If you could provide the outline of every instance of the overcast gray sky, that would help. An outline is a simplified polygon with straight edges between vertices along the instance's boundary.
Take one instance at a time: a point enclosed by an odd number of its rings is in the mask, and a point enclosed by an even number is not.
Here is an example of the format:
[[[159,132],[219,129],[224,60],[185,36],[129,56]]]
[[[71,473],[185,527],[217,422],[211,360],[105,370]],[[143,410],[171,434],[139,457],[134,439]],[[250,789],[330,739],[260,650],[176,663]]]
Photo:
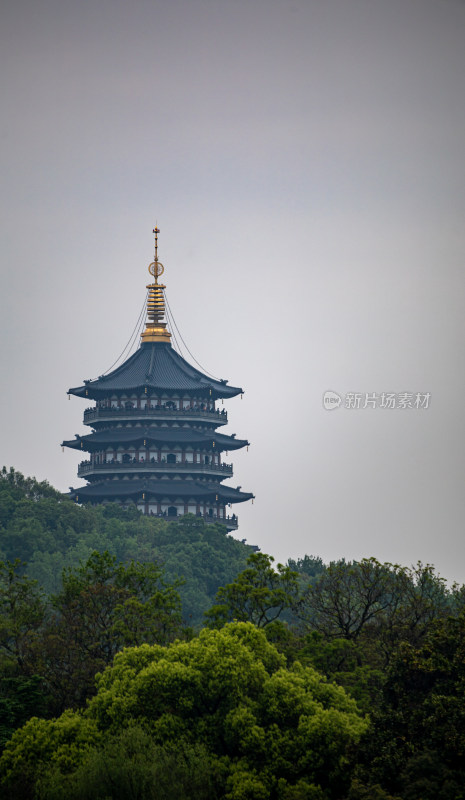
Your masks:
[[[2,163],[1,252],[1,461],[64,489],[81,484],[76,475],[78,454],[59,449],[60,441],[82,431],[83,401],[66,398],[67,389],[104,372],[122,351],[136,322],[145,294],[156,219],[161,230],[159,251],[171,306],[188,348],[210,372],[246,389],[244,399],[228,401],[229,431],[253,442],[249,452],[234,453],[235,484],[256,494],[255,504],[238,505],[241,536],[282,560],[313,553],[329,559],[371,556],[402,563],[432,562],[446,578],[465,582],[464,449],[465,73],[465,3],[458,0],[161,0],[17,1],[3,5],[1,21]],[[429,409],[344,408],[348,392],[371,393],[431,393]],[[340,409],[325,411],[321,398],[327,389],[344,397]]]

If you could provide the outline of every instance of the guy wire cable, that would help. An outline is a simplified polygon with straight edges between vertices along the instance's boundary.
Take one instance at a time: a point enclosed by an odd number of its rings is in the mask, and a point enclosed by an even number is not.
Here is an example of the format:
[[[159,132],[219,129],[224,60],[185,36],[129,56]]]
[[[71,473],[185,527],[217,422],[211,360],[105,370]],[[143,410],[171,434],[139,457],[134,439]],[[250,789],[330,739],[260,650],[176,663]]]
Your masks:
[[[134,329],[132,333],[128,342],[122,352],[115,361],[106,371],[102,373],[101,377],[109,373],[121,359],[130,345],[130,349],[131,349],[143,323],[143,317],[147,302],[148,290],[143,303],[143,305]]]
[[[174,328],[174,319],[166,306],[166,315],[168,323],[174,342],[176,346],[175,348],[179,355],[184,358],[184,355],[181,347],[177,339]],[[166,301],[166,294],[165,299]]]
[[[167,308],[170,310],[170,315],[172,319],[180,338],[184,345],[184,346],[191,357],[202,371],[204,372],[215,380],[220,382],[220,379],[215,376],[210,372],[203,367],[197,360],[191,352],[187,346],[176,323],[174,316],[169,304],[166,292],[165,290],[165,296]]]

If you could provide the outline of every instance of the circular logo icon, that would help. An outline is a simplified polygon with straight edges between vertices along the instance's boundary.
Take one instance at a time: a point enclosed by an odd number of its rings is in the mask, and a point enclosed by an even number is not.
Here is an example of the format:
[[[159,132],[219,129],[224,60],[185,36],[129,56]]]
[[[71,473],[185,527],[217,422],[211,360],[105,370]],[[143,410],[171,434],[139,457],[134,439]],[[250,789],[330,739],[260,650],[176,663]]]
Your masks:
[[[338,394],[332,391],[326,391],[323,396],[323,405],[326,410],[333,410],[340,407],[342,399]]]

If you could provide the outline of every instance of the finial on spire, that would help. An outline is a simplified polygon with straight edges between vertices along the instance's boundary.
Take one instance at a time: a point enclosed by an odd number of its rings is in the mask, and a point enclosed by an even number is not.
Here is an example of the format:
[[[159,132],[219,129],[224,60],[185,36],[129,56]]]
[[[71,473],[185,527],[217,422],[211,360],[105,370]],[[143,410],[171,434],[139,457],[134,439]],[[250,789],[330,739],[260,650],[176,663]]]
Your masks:
[[[155,234],[155,250],[154,261],[150,264],[148,269],[150,274],[154,276],[155,280],[155,285],[159,284],[158,283],[158,277],[164,273],[164,267],[162,263],[158,261],[158,234],[160,231],[156,225],[152,232]]]
[[[160,231],[157,226],[157,224],[156,224],[154,230],[153,228],[153,233],[155,236],[155,256],[154,260],[157,261],[158,261],[157,251],[158,245],[158,234]]]
[[[164,300],[164,293],[165,285],[158,283],[158,277],[162,275],[164,271],[164,266],[158,259],[158,237],[159,229],[156,225],[153,231],[155,238],[155,248],[154,261],[149,265],[148,270],[150,274],[154,277],[154,282],[146,287],[149,291],[147,303],[147,318],[146,328],[141,337],[143,342],[170,342],[171,335],[166,328],[166,323],[163,318],[165,313]]]

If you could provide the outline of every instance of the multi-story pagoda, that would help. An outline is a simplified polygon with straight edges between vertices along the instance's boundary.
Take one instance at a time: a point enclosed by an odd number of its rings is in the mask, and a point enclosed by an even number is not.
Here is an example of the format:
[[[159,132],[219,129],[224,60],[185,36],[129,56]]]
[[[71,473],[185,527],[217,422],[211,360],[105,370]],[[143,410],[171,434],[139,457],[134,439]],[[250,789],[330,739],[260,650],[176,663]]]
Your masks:
[[[222,462],[222,455],[248,445],[248,441],[219,433],[216,429],[228,423],[226,411],[216,407],[217,401],[240,395],[243,390],[211,378],[192,366],[173,349],[165,320],[164,285],[157,281],[165,270],[158,258],[158,228],[155,228],[155,257],[148,269],[154,280],[148,287],[147,320],[138,350],[115,370],[95,380],[85,381],[83,386],[69,389],[70,394],[93,400],[96,404],[84,411],[84,423],[92,428],[92,433],[61,443],[65,446],[89,453],[88,458],[79,464],[78,476],[86,479],[87,485],[70,491],[70,496],[78,503],[118,502],[124,505],[133,502],[145,514],[172,518],[189,513],[223,523],[229,531],[238,527],[236,514],[227,512],[227,506],[251,499],[253,495],[225,485],[223,481],[233,475],[233,465]]]

